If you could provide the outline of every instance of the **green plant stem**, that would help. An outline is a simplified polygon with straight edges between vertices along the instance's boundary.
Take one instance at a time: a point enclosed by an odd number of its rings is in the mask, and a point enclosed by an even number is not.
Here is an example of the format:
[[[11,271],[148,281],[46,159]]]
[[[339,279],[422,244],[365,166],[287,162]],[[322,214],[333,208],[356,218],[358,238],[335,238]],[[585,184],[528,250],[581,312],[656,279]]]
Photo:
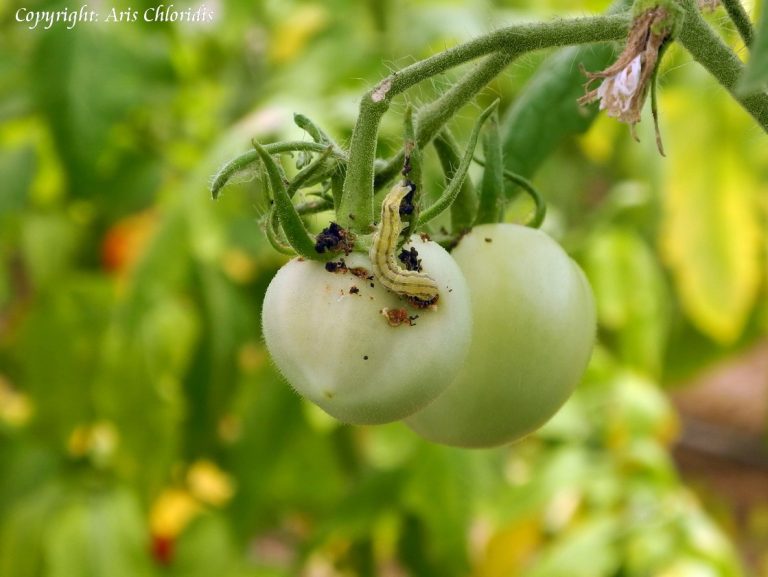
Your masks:
[[[524,189],[533,201],[535,206],[534,210],[534,214],[530,221],[525,225],[532,228],[540,228],[546,216],[546,203],[542,195],[534,186],[531,182],[522,176],[508,169],[503,169],[503,176],[504,178]],[[474,157],[473,161],[485,168],[486,164],[484,160]]]
[[[535,205],[534,214],[530,221],[525,225],[532,228],[539,228],[543,223],[546,216],[546,203],[541,195],[531,182],[523,177],[505,169],[503,174],[505,178],[509,180],[525,190],[533,200]]]
[[[476,75],[468,75],[451,89],[454,104],[465,103],[510,62],[519,55],[532,50],[564,45],[616,40],[625,36],[629,21],[625,14],[585,18],[556,20],[551,22],[519,25],[504,28],[416,63],[387,77],[362,97],[358,118],[351,139],[347,174],[338,217],[342,225],[361,232],[367,232],[373,223],[374,165],[378,127],[393,98],[417,83],[471,60],[493,53],[478,69]],[[417,140],[421,146],[429,142],[458,107],[449,112],[435,106],[438,101],[449,102],[441,97],[419,115],[417,126]]]
[[[475,223],[476,225],[481,224],[499,222],[502,216],[502,211],[504,196],[503,156],[499,128],[498,114],[494,114],[491,118],[487,127],[484,142],[484,156],[486,164],[481,183],[479,203]]]
[[[269,179],[276,215],[288,242],[295,251],[304,258],[315,260],[325,260],[315,249],[315,242],[306,229],[290,197],[279,172],[278,166],[265,147],[254,141],[253,145],[265,167]]]
[[[468,102],[510,63],[518,55],[507,52],[502,52],[490,56],[468,73],[448,91],[421,110],[417,118],[416,140],[419,147],[424,148],[439,132],[446,123]],[[376,174],[374,180],[374,190],[378,189],[395,177],[404,158],[404,151],[402,150],[390,159],[386,163]]]
[[[751,47],[754,31],[750,19],[740,0],[722,0],[722,4],[736,27],[742,39],[747,47]]]
[[[322,212],[333,209],[333,204],[330,199],[320,198],[309,200],[296,205],[297,212],[301,215],[315,214],[319,212]]]
[[[478,199],[471,179],[467,176],[463,181],[462,185],[451,207],[451,229],[455,231],[462,231],[470,228],[474,220],[477,209]],[[444,127],[432,142],[437,153],[446,181],[446,187],[454,177],[461,161],[461,156],[457,142],[448,129]]]
[[[278,233],[279,227],[279,221],[277,215],[276,207],[273,205],[269,211],[265,225],[265,230],[267,238],[271,246],[279,253],[293,256],[297,253],[292,249],[290,245],[284,243],[280,238]]]
[[[745,67],[736,55],[723,41],[707,23],[701,15],[694,0],[679,0],[686,12],[686,18],[677,39],[686,49],[696,61],[706,68],[719,83],[730,92],[733,97],[759,124],[768,133],[768,94],[763,92],[746,96],[739,94],[736,88],[736,84]]]
[[[332,152],[332,145],[326,144],[326,150],[317,157],[313,162],[298,172],[288,186],[287,189],[288,196],[292,198],[299,189],[311,183],[320,175],[324,180],[336,167],[327,167],[325,162]]]
[[[487,118],[497,109],[499,101],[497,100],[482,112],[476,121],[475,125],[468,141],[467,148],[457,169],[452,179],[438,200],[433,204],[422,212],[418,221],[418,225],[422,226],[439,215],[453,204],[461,189],[464,180],[466,176],[473,158],[476,145],[482,127]]]
[[[250,150],[228,162],[215,174],[211,187],[212,198],[217,198],[221,190],[234,175],[247,168],[252,164],[258,162],[260,157],[256,150]],[[269,154],[304,151],[322,153],[328,148],[328,144],[308,141],[286,141],[262,145]],[[346,162],[347,158],[343,152],[334,148],[331,156],[342,162]]]
[[[422,166],[421,151],[416,142],[413,115],[413,110],[409,105],[405,113],[404,124],[404,148],[407,152],[407,161],[403,167],[403,178],[408,181],[413,185],[413,192],[411,200],[412,212],[402,218],[406,223],[406,227],[402,231],[403,238],[408,239],[413,232],[414,224],[418,222],[419,213],[421,209],[423,194]]]

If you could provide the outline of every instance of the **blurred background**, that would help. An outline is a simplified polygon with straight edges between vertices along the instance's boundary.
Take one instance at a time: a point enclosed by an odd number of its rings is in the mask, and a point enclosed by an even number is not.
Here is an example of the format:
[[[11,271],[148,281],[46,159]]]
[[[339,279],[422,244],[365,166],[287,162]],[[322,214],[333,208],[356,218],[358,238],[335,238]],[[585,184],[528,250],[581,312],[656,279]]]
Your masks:
[[[375,577],[691,577],[768,575],[768,339],[768,148],[765,134],[680,48],[672,46],[660,73],[660,122],[668,157],[658,155],[648,110],[634,143],[626,126],[575,107],[582,81],[574,57],[606,61],[617,47],[529,55],[517,61],[450,125],[463,143],[480,106],[501,97],[509,167],[531,177],[550,203],[545,228],[585,267],[598,299],[599,341],[586,377],[571,400],[543,430],[515,446],[481,451],[450,449],[423,442],[402,425],[343,427],[295,395],[271,366],[260,336],[260,306],[267,283],[284,260],[268,246],[259,223],[264,214],[263,180],[257,172],[239,174],[215,204],[206,189],[220,164],[250,147],[250,140],[307,139],[292,123],[292,112],[304,113],[343,143],[348,142],[360,96],[388,72],[503,24],[602,11],[604,0],[317,0],[209,1],[214,21],[202,24],[136,22],[29,30],[15,19],[16,9],[79,9],[73,3],[0,1],[0,577],[192,577]],[[382,125],[381,156],[400,146],[404,105],[426,105],[456,78],[459,70],[420,86],[398,99]],[[707,16],[742,58],[747,52],[721,7]],[[429,190],[440,191],[444,182],[431,149],[426,173]],[[509,220],[521,220],[529,209],[523,198],[510,206]],[[106,0],[90,5],[104,14],[114,5]],[[141,11],[156,4],[138,0],[129,7]]]

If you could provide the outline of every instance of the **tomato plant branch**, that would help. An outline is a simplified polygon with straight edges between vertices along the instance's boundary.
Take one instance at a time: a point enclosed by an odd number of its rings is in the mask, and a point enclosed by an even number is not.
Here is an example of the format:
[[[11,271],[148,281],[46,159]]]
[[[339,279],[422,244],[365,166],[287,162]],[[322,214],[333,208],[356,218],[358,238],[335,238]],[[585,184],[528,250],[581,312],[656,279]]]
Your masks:
[[[481,183],[478,209],[474,225],[499,222],[502,212],[504,196],[503,157],[499,127],[498,114],[492,116],[484,139],[484,156],[486,164]]]
[[[257,142],[252,142],[265,167],[269,180],[276,214],[287,239],[291,246],[297,253],[306,258],[316,260],[322,259],[315,249],[315,242],[310,236],[293,204],[280,174],[276,163],[267,150]]]
[[[422,109],[417,117],[416,141],[419,148],[425,147],[439,132],[448,121],[512,61],[517,55],[506,52],[502,52],[488,57],[475,68],[469,72],[449,90]],[[392,158],[376,174],[374,180],[374,190],[378,189],[395,177],[403,161],[404,151],[402,150]]]
[[[451,228],[455,231],[462,231],[470,228],[477,210],[478,202],[472,181],[468,176],[463,182],[451,208]],[[446,182],[446,186],[453,179],[461,160],[458,144],[448,129],[444,128],[438,134],[432,142],[442,167]]]
[[[235,174],[246,169],[251,165],[259,161],[260,155],[256,150],[250,150],[238,156],[224,165],[214,176],[211,186],[211,192],[213,199],[217,199],[221,190]],[[328,144],[321,142],[299,141],[282,141],[263,145],[264,149],[270,154],[274,154],[290,152],[314,152],[322,154],[328,149]],[[332,150],[332,156],[341,162],[346,162],[346,155],[335,146]]]
[[[751,46],[754,32],[750,19],[740,0],[722,0],[722,4],[736,27],[746,46]]]
[[[730,92],[733,97],[746,111],[750,113],[762,128],[768,133],[768,94],[764,92],[750,95],[742,95],[736,89],[737,82],[745,67],[737,56],[724,42],[707,23],[701,15],[694,0],[678,0],[686,13],[685,20],[677,39],[693,57],[699,63],[706,68],[719,83]]]
[[[479,86],[459,86],[464,83],[482,80],[497,65],[498,69],[490,79],[516,57],[528,51],[557,46],[622,39],[625,34],[629,21],[628,16],[619,14],[513,26],[501,29],[416,63],[390,75],[363,96],[350,145],[350,154],[339,214],[342,225],[363,232],[367,231],[373,223],[374,164],[379,123],[393,98],[414,85],[449,69],[488,54],[495,53],[485,61],[484,74],[468,75],[450,91],[457,97],[469,94],[474,96],[488,81]],[[432,138],[457,108],[443,112],[432,105],[430,112],[422,111],[417,124],[417,139],[422,146]]]
[[[533,215],[530,221],[525,225],[532,228],[540,228],[546,216],[546,203],[542,195],[534,186],[531,182],[522,176],[506,168],[503,171],[503,178],[525,190],[533,201],[535,206]],[[485,168],[486,164],[484,160],[474,157],[473,161]]]
[[[452,179],[438,200],[433,204],[422,212],[418,220],[418,225],[424,225],[450,207],[458,195],[461,189],[474,155],[474,152],[479,135],[483,125],[487,118],[497,109],[499,101],[497,99],[494,103],[481,113],[476,122],[468,142],[466,151]]]

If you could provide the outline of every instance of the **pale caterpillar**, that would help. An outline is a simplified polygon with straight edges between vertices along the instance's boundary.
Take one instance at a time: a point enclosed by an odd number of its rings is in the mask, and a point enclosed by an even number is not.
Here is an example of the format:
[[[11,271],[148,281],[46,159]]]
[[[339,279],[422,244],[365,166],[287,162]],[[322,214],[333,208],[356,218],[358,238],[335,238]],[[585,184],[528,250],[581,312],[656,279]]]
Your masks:
[[[411,191],[410,186],[403,182],[399,182],[392,188],[383,201],[381,211],[381,220],[372,240],[372,244],[369,254],[372,263],[374,274],[383,285],[394,292],[407,298],[415,305],[421,307],[426,307],[434,304],[439,296],[438,286],[435,280],[424,273],[403,268],[398,261],[396,254],[398,240],[402,227],[400,216],[400,206],[402,199]]]

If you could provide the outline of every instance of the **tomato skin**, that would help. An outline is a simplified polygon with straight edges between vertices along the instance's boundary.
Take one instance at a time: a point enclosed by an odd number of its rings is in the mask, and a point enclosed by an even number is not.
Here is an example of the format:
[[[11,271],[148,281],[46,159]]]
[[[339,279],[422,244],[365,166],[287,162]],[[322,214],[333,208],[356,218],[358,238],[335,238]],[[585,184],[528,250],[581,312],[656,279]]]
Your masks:
[[[489,224],[476,227],[463,238],[452,254],[467,279],[472,302],[474,336],[468,358],[456,381],[428,407],[405,421],[413,430],[430,441],[461,447],[490,447],[518,440],[542,425],[555,413],[570,395],[584,372],[593,348],[596,327],[595,306],[591,290],[584,274],[555,241],[541,231],[512,224]]]
[[[417,247],[424,271],[439,283],[440,296],[435,309],[418,309],[385,288],[378,280],[356,276],[350,272],[328,272],[322,263],[294,259],[280,269],[266,291],[262,316],[263,332],[271,357],[282,374],[295,390],[341,421],[357,424],[376,424],[398,420],[414,413],[434,399],[454,380],[469,349],[471,338],[471,315],[469,294],[462,274],[452,257],[436,243],[413,237],[409,246]],[[347,268],[361,267],[373,275],[368,255],[353,253],[344,258]],[[406,310],[405,322],[399,326],[391,326],[381,310]],[[411,326],[407,317],[417,317]]]

